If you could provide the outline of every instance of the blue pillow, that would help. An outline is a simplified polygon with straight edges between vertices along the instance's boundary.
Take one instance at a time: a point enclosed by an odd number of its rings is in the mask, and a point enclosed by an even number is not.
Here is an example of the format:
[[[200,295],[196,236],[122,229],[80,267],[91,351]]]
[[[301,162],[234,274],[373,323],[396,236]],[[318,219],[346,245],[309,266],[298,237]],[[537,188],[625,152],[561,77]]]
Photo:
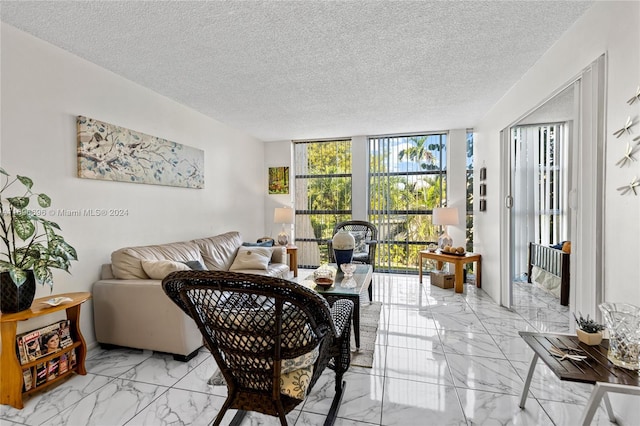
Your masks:
[[[181,262],[188,266],[191,270],[206,270],[206,269],[202,264],[201,262],[197,260],[192,260],[194,261],[185,261]]]
[[[242,243],[242,246],[251,247],[272,247],[273,245],[273,241],[271,240],[267,240],[269,241],[266,241],[255,243],[246,242]]]
[[[563,250],[562,249],[564,242],[564,241],[558,244],[552,245],[550,245],[550,249],[551,248],[559,250]]]

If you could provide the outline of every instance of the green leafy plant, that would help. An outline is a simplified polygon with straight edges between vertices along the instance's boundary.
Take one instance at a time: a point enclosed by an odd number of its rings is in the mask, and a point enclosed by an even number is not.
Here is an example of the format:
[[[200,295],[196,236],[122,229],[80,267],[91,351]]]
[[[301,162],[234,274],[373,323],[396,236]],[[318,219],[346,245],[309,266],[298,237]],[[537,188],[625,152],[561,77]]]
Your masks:
[[[2,183],[0,190],[0,237],[4,245],[3,249],[0,255],[0,272],[8,272],[16,286],[20,286],[27,280],[27,270],[33,270],[35,278],[41,284],[48,284],[52,289],[53,283],[52,268],[68,271],[71,260],[77,260],[76,250],[70,245],[56,232],[61,230],[58,224],[35,214],[39,210],[33,211],[28,208],[34,196],[41,210],[47,208],[51,205],[51,199],[45,193],[36,193],[32,191],[33,182],[29,177],[17,175],[13,178],[4,169],[0,168]],[[20,183],[25,190],[21,195],[11,196],[6,196],[5,191],[16,183]]]
[[[587,333],[596,333],[605,329],[605,326],[596,322],[592,319],[589,318],[589,314],[585,319],[580,312],[579,315],[579,319],[574,313],[573,315],[578,326],[578,328]]]

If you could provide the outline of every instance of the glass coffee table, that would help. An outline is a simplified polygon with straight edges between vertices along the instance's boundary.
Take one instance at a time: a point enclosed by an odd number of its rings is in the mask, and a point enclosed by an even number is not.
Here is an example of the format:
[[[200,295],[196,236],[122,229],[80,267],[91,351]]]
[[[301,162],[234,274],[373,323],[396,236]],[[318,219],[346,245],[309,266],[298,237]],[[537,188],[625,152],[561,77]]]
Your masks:
[[[357,264],[357,267],[352,278],[355,282],[355,287],[349,288],[342,287],[342,284],[345,279],[344,274],[340,271],[335,264],[329,264],[338,270],[335,277],[334,284],[329,289],[325,290],[318,286],[312,288],[325,298],[330,304],[339,299],[347,299],[353,301],[354,305],[353,320],[353,325],[356,347],[360,348],[360,298],[363,293],[367,293],[372,281],[372,269],[371,265],[361,264]],[[313,282],[313,275],[309,275],[304,281],[309,281]]]

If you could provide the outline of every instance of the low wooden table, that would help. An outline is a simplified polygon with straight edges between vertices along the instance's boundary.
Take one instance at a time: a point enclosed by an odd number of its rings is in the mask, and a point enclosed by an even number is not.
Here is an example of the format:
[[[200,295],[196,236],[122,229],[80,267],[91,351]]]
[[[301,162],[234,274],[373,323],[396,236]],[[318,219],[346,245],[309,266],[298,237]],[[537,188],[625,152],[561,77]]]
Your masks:
[[[463,268],[464,264],[474,262],[476,263],[476,268],[475,272],[476,278],[476,286],[481,289],[481,255],[476,253],[467,253],[463,256],[459,256],[450,254],[445,254],[438,251],[433,252],[426,250],[421,250],[419,253],[419,282],[422,283],[423,271],[423,259],[431,259],[437,261],[437,269],[441,270],[444,263],[451,263],[455,265],[455,293],[463,293]]]
[[[638,371],[630,370],[617,367],[607,359],[608,345],[608,340],[604,340],[600,345],[590,346],[580,342],[575,335],[547,334],[522,331],[518,333],[532,349],[534,354],[524,386],[519,406],[524,410],[529,389],[538,358],[542,360],[560,380],[596,384],[585,408],[580,424],[589,426],[599,405],[600,400],[604,398],[605,405],[610,421],[616,423],[615,417],[607,393],[611,392],[627,394],[640,395],[640,381]],[[568,353],[564,348],[577,348],[579,351],[571,351],[571,354],[584,355],[586,359],[577,361],[555,357],[548,350],[554,346]]]
[[[331,305],[336,299],[347,299],[353,301],[354,305],[353,318],[353,325],[356,347],[360,349],[360,319],[359,315],[360,311],[360,298],[363,292],[367,292],[372,280],[372,274],[373,270],[371,265],[363,264],[357,264],[353,277],[356,283],[356,287],[352,288],[345,288],[341,286],[344,279],[344,275],[334,263],[330,265],[336,267],[338,271],[335,277],[334,284],[331,288],[324,290],[318,286],[314,288],[319,294],[326,298]],[[304,280],[313,282],[313,274]]]

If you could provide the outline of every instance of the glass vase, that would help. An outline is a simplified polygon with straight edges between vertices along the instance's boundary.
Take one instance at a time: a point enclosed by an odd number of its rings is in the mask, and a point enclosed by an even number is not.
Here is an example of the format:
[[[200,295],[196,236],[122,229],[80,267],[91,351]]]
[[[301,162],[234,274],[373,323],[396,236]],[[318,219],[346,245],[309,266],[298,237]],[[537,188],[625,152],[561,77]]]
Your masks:
[[[631,304],[621,303],[603,303],[598,306],[603,314],[606,325],[609,332],[609,344],[608,359],[616,366],[632,370],[638,370],[640,366],[640,308]]]

